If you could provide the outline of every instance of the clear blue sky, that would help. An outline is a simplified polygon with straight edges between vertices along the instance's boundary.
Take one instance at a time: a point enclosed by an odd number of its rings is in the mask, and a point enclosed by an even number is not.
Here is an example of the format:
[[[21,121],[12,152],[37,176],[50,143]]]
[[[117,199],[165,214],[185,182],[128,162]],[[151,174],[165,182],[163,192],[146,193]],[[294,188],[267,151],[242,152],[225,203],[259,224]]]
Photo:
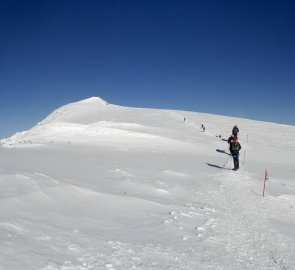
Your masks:
[[[295,2],[291,0],[247,0],[231,1],[221,0],[89,0],[18,0],[0,0],[0,87],[1,91],[0,118],[0,137],[6,137],[17,131],[29,129],[53,110],[65,104],[93,96],[99,96],[111,103],[124,106],[187,110],[234,116],[295,125]]]

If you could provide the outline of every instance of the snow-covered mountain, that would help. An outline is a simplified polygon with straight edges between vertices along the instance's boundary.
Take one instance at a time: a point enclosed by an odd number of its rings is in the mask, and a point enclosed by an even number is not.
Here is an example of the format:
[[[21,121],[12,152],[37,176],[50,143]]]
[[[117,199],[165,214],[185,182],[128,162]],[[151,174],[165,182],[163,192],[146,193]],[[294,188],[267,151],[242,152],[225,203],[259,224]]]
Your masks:
[[[3,141],[0,150],[0,241],[0,269],[10,270],[101,269],[184,269],[295,269],[295,152],[295,127],[222,116],[182,111],[130,108],[109,104],[98,96],[60,107],[30,130],[18,133]],[[226,141],[236,123],[240,130],[239,138],[242,148],[240,155],[240,170],[236,172],[229,170],[232,166]],[[269,177],[266,183],[266,196],[261,197],[266,169]],[[200,129],[202,123],[206,128],[205,132]]]

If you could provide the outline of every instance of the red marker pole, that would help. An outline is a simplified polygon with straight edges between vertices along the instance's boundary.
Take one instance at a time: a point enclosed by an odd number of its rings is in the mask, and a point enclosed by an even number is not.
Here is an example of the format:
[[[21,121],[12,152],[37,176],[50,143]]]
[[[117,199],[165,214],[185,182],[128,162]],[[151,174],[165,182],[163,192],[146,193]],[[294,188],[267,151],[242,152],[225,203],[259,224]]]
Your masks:
[[[268,179],[268,172],[266,168],[265,173],[264,183],[263,194],[264,197],[265,193],[266,182]]]

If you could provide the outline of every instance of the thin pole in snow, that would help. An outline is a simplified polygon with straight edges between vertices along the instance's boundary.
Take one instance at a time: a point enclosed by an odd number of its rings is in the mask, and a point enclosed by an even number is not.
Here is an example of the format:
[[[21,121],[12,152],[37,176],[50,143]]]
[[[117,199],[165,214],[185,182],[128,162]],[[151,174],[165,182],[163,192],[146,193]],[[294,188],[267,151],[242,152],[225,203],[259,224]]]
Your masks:
[[[263,198],[265,194],[266,182],[268,179],[268,172],[266,168],[265,173],[264,181],[263,194]]]
[[[223,166],[223,167],[227,167],[229,163],[229,169],[231,165],[231,161],[232,157],[230,154],[227,160]]]

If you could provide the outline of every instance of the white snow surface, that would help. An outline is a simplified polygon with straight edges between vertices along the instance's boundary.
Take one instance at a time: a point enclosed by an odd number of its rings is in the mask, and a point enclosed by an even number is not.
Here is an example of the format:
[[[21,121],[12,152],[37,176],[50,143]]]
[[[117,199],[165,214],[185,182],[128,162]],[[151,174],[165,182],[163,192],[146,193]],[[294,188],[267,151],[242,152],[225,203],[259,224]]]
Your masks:
[[[83,270],[92,269],[127,270],[131,269],[146,270],[228,270],[249,269],[258,270],[283,269],[295,269],[295,127],[236,118],[192,112],[154,109],[130,108],[109,104],[97,97],[66,105],[56,110],[30,130],[19,133],[1,142],[0,157],[0,270]],[[240,129],[239,139],[242,146],[240,154],[240,171],[229,170],[232,166],[226,141],[236,123]],[[265,169],[268,173],[265,196],[262,197]],[[203,123],[206,128],[204,133],[200,128]]]

